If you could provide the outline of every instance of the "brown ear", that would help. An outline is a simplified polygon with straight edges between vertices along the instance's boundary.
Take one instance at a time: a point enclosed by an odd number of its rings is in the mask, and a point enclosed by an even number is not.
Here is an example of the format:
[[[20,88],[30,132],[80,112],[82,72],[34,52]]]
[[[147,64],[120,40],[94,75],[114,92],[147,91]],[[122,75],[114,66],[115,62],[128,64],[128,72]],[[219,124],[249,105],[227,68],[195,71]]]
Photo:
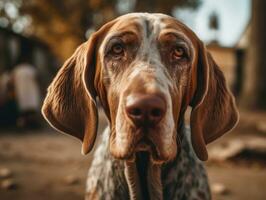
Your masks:
[[[197,88],[195,93],[191,104],[192,108],[191,116],[191,120],[192,144],[194,149],[199,159],[204,160],[208,160],[208,154],[206,148],[206,144],[208,144],[232,129],[236,125],[238,121],[238,112],[235,103],[234,98],[231,93],[227,87],[225,79],[223,74],[215,62],[212,57],[207,51],[201,41],[200,43],[198,56],[197,75]]]
[[[95,49],[97,37],[94,33],[89,40],[78,47],[74,53],[63,65],[50,85],[48,89],[47,95],[43,103],[42,112],[46,120],[56,129],[60,131],[71,135],[83,141],[82,148],[82,153],[85,154],[91,150],[95,140],[97,131],[98,120],[95,97],[96,99],[96,92],[94,88],[95,62]]]

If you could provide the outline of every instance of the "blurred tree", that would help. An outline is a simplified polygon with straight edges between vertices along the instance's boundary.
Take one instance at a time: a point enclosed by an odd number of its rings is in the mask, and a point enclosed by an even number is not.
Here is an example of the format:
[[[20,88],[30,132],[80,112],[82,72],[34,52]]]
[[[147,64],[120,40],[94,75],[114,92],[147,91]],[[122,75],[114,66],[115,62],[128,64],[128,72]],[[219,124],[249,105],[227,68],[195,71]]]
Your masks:
[[[200,5],[201,1],[202,0],[136,0],[134,11],[139,12],[157,12],[166,14],[171,15],[174,7],[175,8],[177,7],[180,8],[185,7],[196,8]]]
[[[240,102],[242,106],[248,109],[266,109],[266,58],[265,60],[266,54],[266,38],[265,40],[266,32],[266,11],[265,13],[266,7],[266,1],[260,0],[253,0],[252,3],[251,31],[249,41],[249,46],[248,48],[245,62],[244,75],[245,78],[243,84],[243,88],[241,100]]]
[[[22,5],[22,0],[0,0],[0,25],[1,27],[5,27],[13,30],[16,32],[21,32],[27,28],[29,26],[30,20],[29,16],[23,15],[20,11],[20,9]]]
[[[92,28],[97,27],[105,21],[109,20],[116,15],[112,5],[115,4],[115,0],[91,0],[87,1],[81,0],[23,0],[22,12],[31,16],[33,32],[37,37],[46,42],[59,57],[64,60],[72,54],[74,50],[81,42],[85,40],[85,34],[88,28]]]
[[[30,17],[30,26],[27,26],[24,32],[35,36],[48,44],[55,53],[62,60],[64,60],[71,55],[74,50],[80,43],[84,41],[89,34],[103,24],[119,15],[129,12],[137,11],[140,12],[160,12],[171,15],[174,8],[179,7],[186,7],[197,8],[200,4],[202,0],[2,0],[3,8],[8,4],[14,4],[17,10],[17,18],[24,16]],[[11,27],[13,22],[6,18]],[[0,5],[0,18],[1,16],[1,9],[1,2]],[[0,26],[1,24],[1,17],[0,19]]]

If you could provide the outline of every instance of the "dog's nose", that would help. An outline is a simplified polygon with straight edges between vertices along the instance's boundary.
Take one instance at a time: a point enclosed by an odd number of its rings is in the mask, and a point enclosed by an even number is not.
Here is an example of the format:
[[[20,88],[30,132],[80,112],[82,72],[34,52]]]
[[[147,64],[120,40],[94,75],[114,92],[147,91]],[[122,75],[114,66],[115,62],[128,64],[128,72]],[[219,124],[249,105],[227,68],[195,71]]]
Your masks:
[[[135,125],[153,125],[159,122],[163,117],[166,111],[166,104],[163,98],[157,95],[152,95],[144,94],[146,95],[140,94],[135,94],[127,97],[126,102],[126,112],[128,117],[133,121]]]

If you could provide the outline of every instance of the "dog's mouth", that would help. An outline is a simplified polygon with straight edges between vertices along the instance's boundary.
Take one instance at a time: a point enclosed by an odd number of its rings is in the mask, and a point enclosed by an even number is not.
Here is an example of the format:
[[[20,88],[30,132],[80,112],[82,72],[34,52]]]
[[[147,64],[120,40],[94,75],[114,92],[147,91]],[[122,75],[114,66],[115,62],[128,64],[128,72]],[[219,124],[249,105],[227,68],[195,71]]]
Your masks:
[[[171,130],[164,130],[165,124],[159,123],[154,126],[147,126],[149,125],[138,127],[125,121],[124,124],[124,129],[119,129],[123,131],[116,131],[116,129],[112,129],[110,144],[110,149],[113,156],[118,159],[124,160],[130,162],[135,162],[136,158],[136,153],[141,152],[146,152],[150,155],[149,158],[153,164],[162,164],[167,162],[171,160],[175,157],[175,153],[176,146],[174,133],[170,134]]]
[[[144,155],[145,159],[147,158],[151,162],[157,164],[161,164],[165,162],[166,161],[161,158],[160,158],[158,150],[155,145],[151,140],[146,137],[144,137],[136,143],[135,147],[132,152],[131,155],[126,158],[126,160],[132,162],[136,162],[138,161],[138,157],[140,157],[140,155]]]
[[[124,148],[128,150],[123,150],[123,154],[120,154],[115,151],[114,152],[113,154],[116,158],[124,160],[131,162],[135,162],[136,160],[136,154],[139,152],[145,152],[150,155],[149,156],[150,161],[155,164],[162,164],[167,162],[172,159],[172,158],[168,151],[166,151],[167,147],[161,146],[164,145],[160,141],[161,137],[159,137],[159,135],[163,135],[163,133],[160,126],[155,126],[157,127],[142,127],[134,128],[127,134],[130,135],[134,135],[128,143],[126,148]],[[121,145],[116,145],[116,146],[115,150],[122,150],[121,149]]]
[[[161,159],[160,159],[158,151],[154,143],[149,139],[145,137],[144,138],[140,140],[137,144],[135,149],[136,155],[143,153],[148,154],[149,154],[149,159],[153,162],[161,162]]]

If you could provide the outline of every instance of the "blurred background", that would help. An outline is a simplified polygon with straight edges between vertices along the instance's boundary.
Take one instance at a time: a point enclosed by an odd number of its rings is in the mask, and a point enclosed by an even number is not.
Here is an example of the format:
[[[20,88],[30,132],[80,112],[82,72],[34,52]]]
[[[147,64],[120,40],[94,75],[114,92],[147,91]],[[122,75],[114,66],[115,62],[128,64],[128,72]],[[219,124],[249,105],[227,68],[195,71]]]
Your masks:
[[[104,23],[120,15],[130,12],[159,12],[171,15],[182,21],[187,25],[202,39],[224,73],[230,87],[235,95],[240,112],[240,121],[236,129],[208,146],[210,158],[206,164],[214,200],[266,200],[266,194],[266,85],[266,1],[257,0],[155,0],[6,0],[0,0],[0,200],[34,200],[83,199],[86,175],[91,161],[91,156],[82,156],[80,152],[81,146],[79,142],[54,131],[44,121],[40,114],[40,107],[48,85],[64,61],[72,54],[76,47],[87,39],[93,31],[97,30]],[[100,134],[106,124],[104,115],[100,112]]]

